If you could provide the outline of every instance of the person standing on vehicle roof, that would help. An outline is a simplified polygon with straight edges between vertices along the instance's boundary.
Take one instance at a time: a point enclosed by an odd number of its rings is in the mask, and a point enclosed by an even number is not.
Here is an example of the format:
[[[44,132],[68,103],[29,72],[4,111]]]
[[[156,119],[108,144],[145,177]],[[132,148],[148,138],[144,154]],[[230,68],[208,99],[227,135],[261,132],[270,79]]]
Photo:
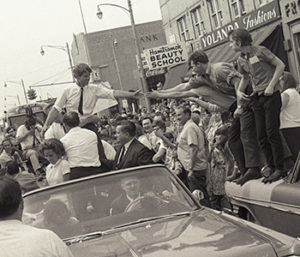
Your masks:
[[[80,126],[84,128],[94,131],[97,135],[98,139],[98,146],[99,156],[100,160],[106,160],[106,159],[98,130],[95,123],[99,121],[98,116],[94,115],[94,109],[99,98],[100,99],[107,99],[126,98],[137,97],[140,91],[130,92],[119,90],[115,90],[107,89],[105,86],[92,84],[89,83],[92,70],[88,65],[84,63],[80,63],[73,68],[73,73],[75,80],[76,84],[69,87],[65,88],[61,96],[57,98],[57,99],[49,114],[43,127],[43,132],[45,132],[54,121],[65,106],[67,113],[72,112],[77,112],[80,118]]]
[[[264,46],[256,46],[252,45],[252,38],[250,33],[245,29],[237,29],[232,31],[229,35],[230,44],[233,50],[241,53],[237,61],[239,71],[242,75],[239,87],[240,94],[244,92],[243,91],[250,82],[253,89],[252,104],[252,108],[254,112],[257,136],[261,150],[263,150],[269,168],[273,173],[262,181],[266,182],[271,182],[279,179],[286,174],[284,167],[284,160],[283,147],[280,134],[280,113],[282,104],[281,100],[279,79],[285,69],[285,65],[280,59]]]

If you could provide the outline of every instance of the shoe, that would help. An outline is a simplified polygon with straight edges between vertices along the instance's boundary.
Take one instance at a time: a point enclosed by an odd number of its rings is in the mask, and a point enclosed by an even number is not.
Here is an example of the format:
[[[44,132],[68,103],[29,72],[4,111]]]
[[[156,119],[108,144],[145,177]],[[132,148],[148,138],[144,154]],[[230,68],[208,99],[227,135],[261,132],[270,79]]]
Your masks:
[[[268,177],[263,179],[263,183],[271,183],[276,181],[286,176],[286,172],[282,171],[284,170],[279,170],[277,169]]]
[[[272,167],[268,166],[264,166],[261,170],[261,172],[262,176],[266,178],[270,176],[274,171],[274,169]]]
[[[259,168],[249,168],[245,174],[240,178],[236,181],[236,183],[242,186],[244,184],[248,181],[250,180],[257,179],[261,177],[261,174]]]

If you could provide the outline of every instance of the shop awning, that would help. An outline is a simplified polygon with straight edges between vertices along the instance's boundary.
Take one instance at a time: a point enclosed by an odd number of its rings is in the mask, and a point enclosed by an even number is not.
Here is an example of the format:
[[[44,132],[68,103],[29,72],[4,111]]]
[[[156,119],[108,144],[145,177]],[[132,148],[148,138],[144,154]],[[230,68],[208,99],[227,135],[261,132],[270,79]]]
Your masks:
[[[209,58],[210,62],[231,62],[238,58],[238,53],[233,52],[228,42],[217,46],[211,49],[205,51]],[[188,64],[184,63],[171,68],[170,69],[167,74],[166,80],[163,88],[168,89],[173,87],[181,83],[182,83],[182,78],[186,76],[188,69]],[[279,21],[263,27],[259,29],[252,32],[251,33],[254,45],[259,45],[263,43],[272,33],[276,28],[280,22]]]

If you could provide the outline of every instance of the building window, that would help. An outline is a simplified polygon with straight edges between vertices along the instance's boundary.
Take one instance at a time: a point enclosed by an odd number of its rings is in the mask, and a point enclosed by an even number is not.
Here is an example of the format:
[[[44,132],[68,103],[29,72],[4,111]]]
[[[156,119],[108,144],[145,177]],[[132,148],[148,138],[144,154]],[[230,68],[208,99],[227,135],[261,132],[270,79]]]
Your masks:
[[[219,3],[220,0],[208,0],[209,10],[210,8],[210,13],[212,21],[212,25],[213,29],[215,29],[221,27],[223,22],[223,14],[221,9],[221,5]]]
[[[178,28],[181,42],[182,41],[186,41],[190,40],[189,30],[188,30],[186,21],[186,17],[184,15],[183,17],[177,20]]]
[[[195,38],[197,38],[201,36],[205,33],[205,28],[204,21],[201,15],[201,7],[199,6],[197,7],[191,11],[191,14],[192,22],[194,30]]]
[[[258,5],[258,7],[260,7],[267,4],[268,3],[272,2],[274,0],[256,0],[256,1]]]
[[[232,18],[235,19],[238,17],[239,17],[246,13],[245,10],[244,0],[230,0],[231,10],[232,14]]]

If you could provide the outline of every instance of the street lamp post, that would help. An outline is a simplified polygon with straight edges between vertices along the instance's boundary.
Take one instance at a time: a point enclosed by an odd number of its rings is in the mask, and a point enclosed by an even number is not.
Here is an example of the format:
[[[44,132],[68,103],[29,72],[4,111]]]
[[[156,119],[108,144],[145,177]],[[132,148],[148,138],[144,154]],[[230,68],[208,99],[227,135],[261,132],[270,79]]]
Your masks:
[[[26,104],[28,104],[28,100],[26,92],[25,85],[23,79],[19,82],[17,81],[5,81],[4,86],[5,87],[7,87],[7,83],[17,84],[22,86],[24,95],[25,97]]]
[[[128,5],[128,9],[122,6],[116,4],[106,3],[98,4],[97,7],[98,10],[97,13],[98,18],[100,19],[103,17],[103,13],[100,8],[100,6],[111,6],[120,8],[124,10],[129,13],[130,17],[132,30],[135,43],[136,52],[138,61],[138,69],[140,73],[140,78],[141,88],[143,93],[147,92],[147,86],[144,69],[143,70],[143,65],[141,55],[141,53],[139,41],[137,37],[136,27],[133,14],[131,0],[127,0]],[[150,110],[150,103],[149,99],[145,96],[145,100],[147,109]]]
[[[115,52],[115,48],[118,43],[116,39],[115,38],[112,42],[112,46],[113,56],[115,64],[117,75],[120,85],[121,90],[123,90],[123,86],[120,74],[119,67],[116,54]]]
[[[69,44],[67,43],[66,42],[66,46],[62,46],[46,45],[42,45],[41,48],[40,52],[42,56],[43,55],[45,54],[44,47],[45,49],[45,47],[57,49],[61,50],[67,53],[70,67],[72,76],[73,82],[75,81],[72,70],[73,68],[72,60],[70,52]]]

